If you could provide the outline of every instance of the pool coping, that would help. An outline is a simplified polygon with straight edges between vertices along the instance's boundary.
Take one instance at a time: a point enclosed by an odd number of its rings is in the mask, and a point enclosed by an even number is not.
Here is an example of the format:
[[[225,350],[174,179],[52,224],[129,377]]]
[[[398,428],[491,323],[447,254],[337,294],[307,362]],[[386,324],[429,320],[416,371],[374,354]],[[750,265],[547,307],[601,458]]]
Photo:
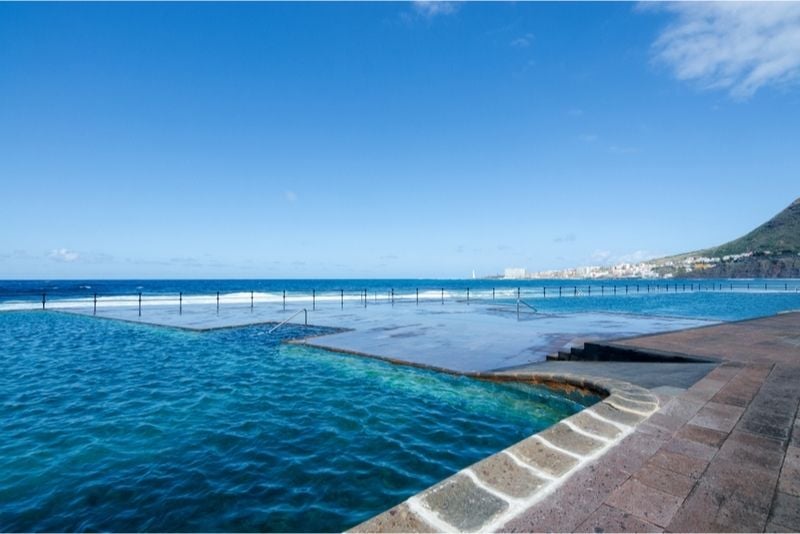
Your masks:
[[[496,531],[552,493],[587,465],[595,461],[636,430],[638,426],[661,407],[658,397],[646,389],[620,380],[601,378],[594,379],[575,375],[527,372],[506,372],[502,373],[470,373],[465,376],[492,381],[536,384],[567,392],[586,391],[603,396],[602,400],[517,443],[469,466],[384,512],[352,528],[347,532],[451,532]]]

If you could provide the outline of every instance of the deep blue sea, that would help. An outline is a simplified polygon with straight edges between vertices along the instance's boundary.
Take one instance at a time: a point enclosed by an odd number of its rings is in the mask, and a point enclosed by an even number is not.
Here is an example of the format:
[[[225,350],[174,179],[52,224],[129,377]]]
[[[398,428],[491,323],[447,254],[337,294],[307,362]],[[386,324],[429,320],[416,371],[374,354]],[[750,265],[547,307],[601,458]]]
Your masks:
[[[513,303],[518,295],[542,312],[567,312],[600,311],[722,320],[735,320],[770,315],[781,311],[800,309],[800,279],[738,280],[569,280],[414,280],[91,280],[49,281],[0,281],[0,311],[21,302],[38,305],[43,298],[55,305],[64,300],[91,300],[96,294],[99,299],[127,298],[132,305],[140,292],[144,300],[168,297],[213,297],[219,292],[224,303],[227,296],[238,295],[246,301],[250,292],[255,292],[257,303],[259,298],[279,301],[285,294],[287,299],[311,299],[312,291],[322,306],[327,296],[330,305],[336,305],[340,294],[344,296],[345,303],[356,302],[365,291],[371,300],[389,299],[393,291],[397,303],[414,302],[418,292],[422,301],[464,301]]]
[[[371,517],[468,465],[550,425],[597,399],[568,399],[541,388],[495,384],[279,342],[283,339],[323,332],[289,326],[270,336],[263,325],[199,333],[54,312],[14,311],[0,314],[0,531],[340,531]],[[111,291],[134,287],[135,283],[99,285]],[[176,287],[149,283],[150,291]],[[198,291],[208,288],[196,282]]]

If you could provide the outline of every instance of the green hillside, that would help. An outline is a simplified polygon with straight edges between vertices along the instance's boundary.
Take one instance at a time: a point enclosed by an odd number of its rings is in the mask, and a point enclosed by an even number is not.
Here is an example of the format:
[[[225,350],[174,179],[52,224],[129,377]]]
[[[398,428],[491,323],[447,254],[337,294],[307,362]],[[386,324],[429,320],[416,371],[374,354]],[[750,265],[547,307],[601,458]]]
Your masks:
[[[771,219],[744,236],[719,246],[669,257],[654,261],[658,274],[665,275],[710,278],[765,277],[800,277],[800,197]],[[700,258],[720,258],[712,262],[688,263],[687,258]],[[726,256],[747,255],[742,257],[724,259]]]
[[[800,197],[785,209],[768,221],[744,236],[719,246],[701,251],[695,254],[712,257],[719,257],[750,252],[757,253],[771,252],[773,254],[795,254],[800,253]]]

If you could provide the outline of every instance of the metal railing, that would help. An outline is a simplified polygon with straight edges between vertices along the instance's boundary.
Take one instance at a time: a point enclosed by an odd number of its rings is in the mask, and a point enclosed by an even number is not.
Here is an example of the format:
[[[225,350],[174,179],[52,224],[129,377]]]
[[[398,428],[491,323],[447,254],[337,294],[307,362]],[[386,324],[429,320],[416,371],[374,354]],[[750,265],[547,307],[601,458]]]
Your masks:
[[[286,324],[302,312],[305,315],[304,320],[304,326],[308,326],[308,309],[304,308],[294,313],[286,319],[282,321],[267,332],[270,334],[272,333],[282,326]]]
[[[134,308],[140,318],[145,306],[174,306],[179,315],[183,315],[185,306],[212,305],[218,315],[224,307],[248,308],[253,312],[258,305],[278,306],[285,312],[288,304],[305,305],[304,309],[315,311],[321,306],[337,305],[343,310],[347,301],[364,308],[371,304],[387,303],[393,305],[463,303],[490,303],[513,306],[517,300],[517,308],[525,307],[537,310],[528,302],[532,299],[616,297],[665,295],[714,292],[727,293],[756,292],[800,294],[800,280],[783,281],[708,281],[643,282],[639,280],[626,283],[594,284],[590,282],[579,284],[548,284],[537,286],[490,286],[486,283],[476,286],[446,287],[384,287],[319,290],[315,288],[299,289],[294,291],[270,289],[264,292],[248,291],[210,291],[191,294],[183,292],[144,293],[140,291],[128,293],[72,292],[68,293],[30,290],[20,292],[0,291],[0,310],[42,308],[90,308],[95,315],[100,307],[112,307]]]

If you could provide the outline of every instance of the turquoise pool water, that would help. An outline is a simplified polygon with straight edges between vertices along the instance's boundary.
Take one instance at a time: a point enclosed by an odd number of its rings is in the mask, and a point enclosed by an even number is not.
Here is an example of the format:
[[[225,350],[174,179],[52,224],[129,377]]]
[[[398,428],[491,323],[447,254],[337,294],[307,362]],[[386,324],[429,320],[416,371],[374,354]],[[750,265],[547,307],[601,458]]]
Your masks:
[[[562,397],[542,388],[494,384],[281,343],[262,326],[199,333],[47,312],[9,312],[0,314],[0,531],[336,531],[345,529],[389,507],[470,464],[556,422],[597,399]],[[289,328],[280,333],[285,339],[319,331]]]

